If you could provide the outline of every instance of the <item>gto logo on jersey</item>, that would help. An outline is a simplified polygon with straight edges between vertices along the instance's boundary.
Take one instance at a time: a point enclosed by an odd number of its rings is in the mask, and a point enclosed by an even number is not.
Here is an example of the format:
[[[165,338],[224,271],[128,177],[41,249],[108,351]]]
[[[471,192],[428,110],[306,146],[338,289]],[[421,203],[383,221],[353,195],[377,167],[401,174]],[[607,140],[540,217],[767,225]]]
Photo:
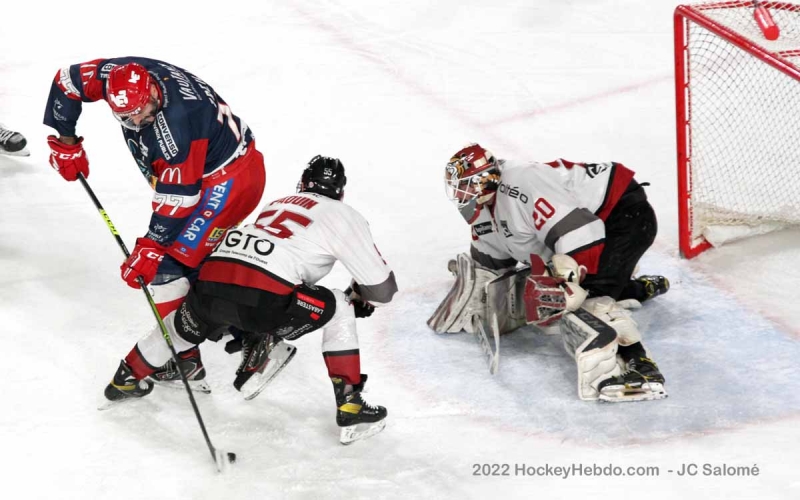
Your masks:
[[[224,246],[240,248],[242,250],[247,250],[250,248],[259,255],[264,256],[271,254],[274,249],[274,244],[270,241],[252,234],[245,234],[239,230],[232,230],[227,233],[224,242]]]
[[[524,203],[527,203],[529,199],[527,195],[519,191],[518,187],[512,187],[508,185],[501,182],[499,188],[498,188],[500,192],[505,194],[511,198],[518,199]]]

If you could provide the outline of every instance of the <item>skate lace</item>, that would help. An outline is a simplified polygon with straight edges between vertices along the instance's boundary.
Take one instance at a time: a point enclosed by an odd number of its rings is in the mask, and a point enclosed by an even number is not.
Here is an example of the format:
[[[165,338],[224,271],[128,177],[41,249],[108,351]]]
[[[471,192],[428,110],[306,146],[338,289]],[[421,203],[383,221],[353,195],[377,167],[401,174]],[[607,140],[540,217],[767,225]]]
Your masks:
[[[15,133],[14,131],[6,129],[2,127],[0,127],[0,142],[5,142],[12,137]]]
[[[636,369],[636,361],[632,359],[627,363],[625,372],[622,373],[622,376],[633,373],[637,374],[644,379],[645,383],[649,383],[651,379],[650,376],[646,375],[640,371]],[[643,362],[645,360],[653,362],[646,358],[642,358]]]
[[[243,343],[243,347],[241,353],[242,358],[239,366],[238,371],[239,372],[243,371],[247,365],[249,361],[251,353],[253,349],[253,344]]]
[[[178,374],[177,367],[177,366],[174,361],[170,358],[164,367],[164,373],[166,378],[170,378]]]
[[[363,394],[360,394],[360,398],[361,400],[362,406],[367,408],[371,410],[377,410],[379,406],[371,404],[363,398]]]

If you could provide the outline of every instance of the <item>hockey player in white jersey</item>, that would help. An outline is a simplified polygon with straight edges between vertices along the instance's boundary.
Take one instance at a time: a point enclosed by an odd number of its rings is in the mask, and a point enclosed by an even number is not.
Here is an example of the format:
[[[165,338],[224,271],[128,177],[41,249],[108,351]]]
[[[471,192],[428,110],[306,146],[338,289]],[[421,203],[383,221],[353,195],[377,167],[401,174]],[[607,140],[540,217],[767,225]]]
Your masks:
[[[457,151],[446,166],[445,181],[448,194],[472,229],[471,259],[477,271],[472,274],[492,277],[515,268],[518,262],[532,266],[525,285],[524,304],[526,322],[542,326],[555,324],[567,313],[581,307],[614,328],[616,335],[603,336],[572,315],[560,323],[567,351],[578,361],[580,398],[615,401],[657,399],[665,397],[664,378],[642,345],[640,333],[628,310],[668,290],[670,282],[662,276],[632,277],[639,260],[655,239],[657,228],[656,217],[643,188],[634,178],[634,172],[619,163],[575,163],[561,159],[548,163],[518,163],[497,159],[477,143]],[[431,324],[436,330],[441,318],[432,318]],[[624,368],[616,367],[616,354]]]
[[[336,422],[342,428],[340,439],[344,444],[375,434],[384,428],[386,408],[368,404],[361,393],[368,376],[361,373],[359,344],[356,333],[356,318],[370,316],[375,307],[389,303],[397,290],[394,274],[379,253],[371,235],[367,221],[355,210],[341,201],[346,181],[344,168],[339,159],[315,156],[304,171],[296,194],[273,201],[264,207],[255,223],[230,230],[200,269],[198,279],[179,308],[164,319],[176,349],[181,352],[208,339],[216,341],[233,327],[246,333],[241,337],[242,359],[234,384],[248,399],[258,393],[274,374],[273,365],[283,366],[295,351],[285,343],[321,328],[323,357],[333,384],[337,409]],[[170,351],[158,334],[140,341],[123,361],[104,395],[111,401],[145,396],[153,389],[146,377],[170,358]],[[347,292],[314,285],[328,274],[338,259],[354,278]]]

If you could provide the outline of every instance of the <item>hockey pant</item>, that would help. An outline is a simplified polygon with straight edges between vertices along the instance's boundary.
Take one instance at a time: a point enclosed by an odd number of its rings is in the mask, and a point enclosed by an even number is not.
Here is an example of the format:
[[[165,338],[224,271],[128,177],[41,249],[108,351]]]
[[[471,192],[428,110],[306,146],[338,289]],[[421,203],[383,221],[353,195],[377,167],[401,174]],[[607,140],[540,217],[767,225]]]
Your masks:
[[[201,263],[212,251],[227,229],[238,224],[258,207],[265,185],[265,171],[263,157],[252,142],[244,154],[216,173],[204,179],[201,201],[189,218],[179,237],[169,248],[150,287],[159,314],[164,320],[181,305],[197,275],[197,271]],[[126,359],[130,367],[136,365],[161,367],[164,363],[153,365],[162,356],[147,357],[151,336],[161,337],[160,327],[156,325],[153,330],[137,343]],[[190,348],[175,343],[176,353]],[[147,361],[144,365],[136,361],[143,356]],[[134,376],[144,371],[134,369]]]
[[[177,352],[188,350],[207,339],[217,341],[233,326],[245,332],[266,333],[288,340],[293,340],[323,327],[322,351],[330,376],[339,376],[351,384],[360,383],[360,361],[354,311],[344,293],[339,290],[299,285],[289,294],[285,295],[229,284],[199,281],[193,287],[180,307],[166,316],[164,322]],[[168,361],[171,354],[158,328],[138,342],[126,359],[136,378],[143,378]]]
[[[653,209],[648,201],[643,186],[632,180],[631,185],[611,212],[605,222],[606,235],[604,247],[600,257],[597,274],[590,274],[581,282],[581,286],[589,292],[589,297],[609,296],[617,300],[634,298],[634,294],[629,294],[626,288],[630,284],[632,275],[641,257],[652,244],[657,234],[657,220]]]

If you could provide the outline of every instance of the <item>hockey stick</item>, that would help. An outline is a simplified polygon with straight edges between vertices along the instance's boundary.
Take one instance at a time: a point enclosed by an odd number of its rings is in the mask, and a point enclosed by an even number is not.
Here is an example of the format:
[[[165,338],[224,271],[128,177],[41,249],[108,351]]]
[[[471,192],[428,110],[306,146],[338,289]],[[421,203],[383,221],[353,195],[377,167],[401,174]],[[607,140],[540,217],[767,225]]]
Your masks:
[[[195,415],[213,459],[219,472],[226,470],[228,465],[236,461],[235,453],[223,451],[214,447],[210,439],[186,376],[180,368],[178,362],[178,356],[168,331],[159,313],[155,302],[142,277],[140,275],[138,282],[146,297],[159,326],[163,337],[170,350],[172,358],[178,368],[178,372],[185,387]],[[83,175],[79,173],[78,178],[111,232],[124,255],[127,259],[130,255],[126,246],[109,217]]]

